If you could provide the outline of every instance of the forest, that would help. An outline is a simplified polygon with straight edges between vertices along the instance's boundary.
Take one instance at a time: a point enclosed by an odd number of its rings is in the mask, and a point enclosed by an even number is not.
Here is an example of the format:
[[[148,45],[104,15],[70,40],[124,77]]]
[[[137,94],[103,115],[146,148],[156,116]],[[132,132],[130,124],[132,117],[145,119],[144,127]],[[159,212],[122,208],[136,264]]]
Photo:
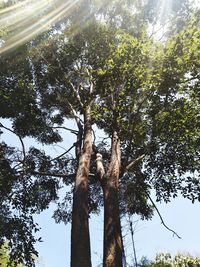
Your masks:
[[[78,267],[92,267],[89,225],[90,214],[99,214],[103,209],[103,267],[127,267],[122,233],[121,220],[123,216],[139,216],[143,220],[150,220],[157,213],[162,219],[155,202],[171,202],[174,198],[182,196],[193,202],[200,202],[200,112],[199,68],[200,64],[200,10],[195,1],[183,0],[112,0],[108,1],[102,0],[9,0],[0,2],[0,244],[4,249],[5,243],[10,254],[5,266],[21,266],[34,267],[38,254],[35,245],[42,240],[39,236],[40,227],[34,219],[35,214],[41,214],[54,202],[57,206],[53,215],[56,223],[62,222],[71,224],[71,259],[65,266]],[[8,134],[12,135],[16,145],[11,145],[4,136]],[[179,235],[162,221],[166,228],[177,236]],[[61,148],[51,153],[51,147]],[[151,197],[154,191],[156,201]],[[103,135],[99,139],[99,131]]]

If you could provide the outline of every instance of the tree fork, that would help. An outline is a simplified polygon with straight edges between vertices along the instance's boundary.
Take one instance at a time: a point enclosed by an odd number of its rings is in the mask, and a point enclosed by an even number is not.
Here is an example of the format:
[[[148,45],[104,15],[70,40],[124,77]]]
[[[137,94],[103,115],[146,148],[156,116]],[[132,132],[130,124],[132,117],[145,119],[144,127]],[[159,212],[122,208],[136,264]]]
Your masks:
[[[75,184],[73,200],[72,220],[71,239],[71,267],[91,267],[91,261],[90,242],[89,231],[88,208],[88,183],[89,169],[92,151],[92,138],[91,115],[90,106],[88,106],[85,111],[84,116],[84,129],[83,146],[81,154],[79,158],[77,171],[75,179]]]

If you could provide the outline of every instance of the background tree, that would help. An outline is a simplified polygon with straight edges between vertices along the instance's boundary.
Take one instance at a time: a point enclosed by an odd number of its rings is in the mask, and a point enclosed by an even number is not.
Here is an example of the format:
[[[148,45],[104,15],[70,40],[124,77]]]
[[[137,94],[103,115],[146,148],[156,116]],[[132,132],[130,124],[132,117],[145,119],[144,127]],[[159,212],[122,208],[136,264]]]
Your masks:
[[[16,265],[15,262],[10,261],[9,253],[8,248],[6,245],[7,244],[5,244],[1,246],[0,249],[0,265],[3,267],[11,266],[12,267],[14,266],[19,267],[23,267],[23,265],[19,264]]]
[[[200,259],[196,257],[194,257],[188,254],[178,254],[174,256],[173,256],[169,253],[161,253],[157,255],[155,261],[148,261],[148,260],[144,258],[139,265],[141,267],[167,267],[184,266],[188,267],[186,266],[196,267],[200,266]]]

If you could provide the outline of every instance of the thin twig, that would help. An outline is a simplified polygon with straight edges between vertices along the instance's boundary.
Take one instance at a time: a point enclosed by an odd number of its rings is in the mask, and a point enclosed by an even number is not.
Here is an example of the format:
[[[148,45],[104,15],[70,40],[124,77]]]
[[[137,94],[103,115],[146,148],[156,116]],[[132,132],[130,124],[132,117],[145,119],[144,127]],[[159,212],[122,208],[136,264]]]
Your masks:
[[[159,211],[156,205],[148,193],[146,193],[153,206],[155,207],[156,211],[160,218],[161,222],[166,229],[170,231],[176,236],[180,239],[182,238],[173,230],[168,227],[165,223],[162,217],[162,216]]]

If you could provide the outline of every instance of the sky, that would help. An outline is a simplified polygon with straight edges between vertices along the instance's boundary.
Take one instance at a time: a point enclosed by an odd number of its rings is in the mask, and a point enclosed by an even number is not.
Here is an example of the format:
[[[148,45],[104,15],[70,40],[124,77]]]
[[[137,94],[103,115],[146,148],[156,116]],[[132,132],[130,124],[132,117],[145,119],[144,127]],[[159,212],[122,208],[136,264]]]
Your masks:
[[[189,253],[196,257],[200,257],[200,242],[199,238],[200,234],[200,207],[199,203],[193,204],[188,200],[187,200],[180,197],[167,204],[157,204],[158,207],[166,224],[180,235],[181,239],[177,238],[162,225],[160,219],[156,213],[151,221],[138,221],[136,227],[134,237],[138,261],[143,255],[150,259],[154,259],[157,253],[162,252],[169,252],[173,254],[180,253]],[[53,219],[51,218],[53,207],[52,209],[45,212],[36,218],[42,228],[40,233],[44,241],[36,246],[40,254],[37,267],[66,267],[70,266],[70,225],[59,224],[55,224]],[[90,220],[90,226],[91,248],[93,267],[97,267],[102,261],[103,221],[103,215],[101,212],[100,216],[93,216]],[[131,264],[133,260],[133,255],[130,232],[124,243],[127,258],[127,262]],[[123,219],[122,227],[123,234],[127,233],[127,227]],[[133,217],[133,221],[138,219]]]
[[[139,220],[135,225],[135,232],[134,237],[137,257],[138,261],[143,255],[150,259],[154,259],[157,253],[162,252],[179,253],[189,253],[195,256],[200,256],[200,242],[199,238],[200,234],[200,207],[199,203],[192,204],[189,200],[179,197],[176,199],[172,199],[172,202],[167,204],[163,203],[157,203],[157,206],[167,226],[177,232],[181,239],[176,237],[162,225],[159,216],[155,213],[153,219],[150,221],[145,221]],[[55,204],[51,204],[49,209],[39,215],[35,216],[35,221],[39,223],[41,229],[38,235],[42,237],[43,242],[38,243],[36,247],[39,253],[37,267],[70,267],[70,236],[71,224],[65,225],[61,223],[57,225],[52,217],[55,208]],[[90,223],[91,250],[93,267],[97,267],[102,262],[103,240],[103,210],[99,216],[91,216]],[[127,221],[123,217],[122,222],[122,227],[123,233],[126,237],[124,243],[125,247],[125,251],[127,258],[127,262],[131,264],[133,261],[133,253],[131,241],[130,231],[128,231]],[[9,144],[18,146],[19,142],[12,133],[5,132],[0,138]],[[72,135],[66,134],[62,147],[71,147],[70,143],[74,141]],[[62,148],[55,146],[48,148],[48,151],[53,154],[57,154]],[[32,140],[25,138],[25,145],[39,145]],[[9,128],[10,123],[6,120],[2,120],[0,121]],[[66,125],[70,128],[74,128],[75,124],[71,121]],[[102,132],[97,132],[97,139],[102,137]],[[133,217],[133,221],[137,221],[139,217]]]

